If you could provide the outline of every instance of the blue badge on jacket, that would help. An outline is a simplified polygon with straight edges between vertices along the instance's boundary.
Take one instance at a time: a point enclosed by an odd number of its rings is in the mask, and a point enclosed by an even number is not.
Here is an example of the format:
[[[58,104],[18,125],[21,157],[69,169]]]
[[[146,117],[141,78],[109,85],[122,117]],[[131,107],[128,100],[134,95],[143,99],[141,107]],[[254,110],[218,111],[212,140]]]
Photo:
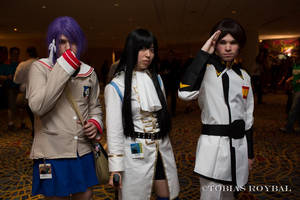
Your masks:
[[[90,86],[83,86],[83,90],[84,88],[83,93],[83,97],[85,98],[89,97],[91,88]]]

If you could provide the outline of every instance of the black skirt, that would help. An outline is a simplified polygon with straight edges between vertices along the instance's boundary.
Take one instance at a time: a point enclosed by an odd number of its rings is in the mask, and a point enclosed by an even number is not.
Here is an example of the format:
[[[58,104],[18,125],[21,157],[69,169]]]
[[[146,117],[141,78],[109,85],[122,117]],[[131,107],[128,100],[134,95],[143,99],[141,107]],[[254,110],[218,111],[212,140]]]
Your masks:
[[[154,179],[157,180],[162,180],[166,179],[165,173],[163,165],[161,156],[159,152],[158,151],[158,155],[156,164],[155,177]]]

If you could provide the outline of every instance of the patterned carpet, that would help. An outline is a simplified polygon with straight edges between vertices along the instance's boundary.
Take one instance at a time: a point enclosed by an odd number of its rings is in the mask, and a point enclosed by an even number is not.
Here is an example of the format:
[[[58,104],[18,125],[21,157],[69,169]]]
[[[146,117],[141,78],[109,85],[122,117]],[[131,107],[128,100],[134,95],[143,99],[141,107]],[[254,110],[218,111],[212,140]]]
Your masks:
[[[263,200],[267,199],[294,200],[300,199],[300,165],[299,160],[300,156],[299,152],[300,146],[300,134],[283,134],[278,131],[279,127],[283,126],[285,122],[284,106],[286,99],[285,95],[279,94],[273,94],[264,96],[265,104],[257,105],[255,109],[255,152],[256,156],[254,168],[251,173],[249,179],[249,186],[251,191],[245,191],[239,194],[239,200],[250,199],[259,199]],[[0,200],[13,199],[13,200],[34,199],[43,199],[42,196],[31,197],[31,185],[32,161],[28,159],[31,143],[31,139],[30,130],[19,130],[15,132],[10,132],[6,131],[6,111],[1,109],[0,130]],[[173,119],[173,129],[171,135],[172,143],[177,163],[180,182],[180,200],[186,200],[199,199],[199,178],[193,171],[196,145],[200,132],[200,112],[195,102],[189,103],[178,101],[177,115]],[[94,199],[102,199],[109,200],[114,198],[114,190],[108,186],[98,186],[94,188]],[[286,188],[291,191],[285,192]]]

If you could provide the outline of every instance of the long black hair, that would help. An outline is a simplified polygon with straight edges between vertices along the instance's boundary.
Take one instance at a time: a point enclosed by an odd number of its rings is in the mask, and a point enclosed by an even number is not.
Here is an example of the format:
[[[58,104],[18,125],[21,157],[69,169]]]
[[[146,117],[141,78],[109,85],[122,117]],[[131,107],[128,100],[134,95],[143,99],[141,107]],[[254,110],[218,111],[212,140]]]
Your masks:
[[[131,91],[132,85],[132,77],[133,71],[136,66],[138,57],[138,53],[141,49],[150,48],[153,44],[154,52],[154,57],[151,63],[148,68],[159,99],[162,106],[162,109],[156,112],[158,120],[160,131],[163,137],[164,137],[170,132],[171,128],[171,122],[167,107],[166,100],[160,86],[156,70],[157,70],[158,48],[157,41],[153,34],[147,30],[143,29],[137,29],[128,34],[123,52],[120,59],[120,62],[114,74],[116,74],[124,70],[125,74],[125,81],[124,79],[125,88],[123,101],[122,108],[122,118],[124,133],[126,137],[130,136],[134,132],[134,128],[132,116]]]

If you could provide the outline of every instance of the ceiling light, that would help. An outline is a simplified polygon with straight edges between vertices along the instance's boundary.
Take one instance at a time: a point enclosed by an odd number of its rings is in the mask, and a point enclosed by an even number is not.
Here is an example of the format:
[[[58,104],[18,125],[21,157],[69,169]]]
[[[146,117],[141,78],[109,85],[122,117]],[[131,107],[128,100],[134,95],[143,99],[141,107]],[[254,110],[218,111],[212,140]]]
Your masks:
[[[45,9],[46,7],[46,5],[42,5],[42,9]]]
[[[16,32],[19,30],[15,27],[14,29],[13,27],[13,31]]]
[[[119,3],[117,2],[116,1],[113,5],[116,7],[119,7]]]
[[[262,40],[260,38],[259,42],[262,43]]]
[[[236,10],[232,10],[231,12],[232,14],[236,14],[238,12]]]

